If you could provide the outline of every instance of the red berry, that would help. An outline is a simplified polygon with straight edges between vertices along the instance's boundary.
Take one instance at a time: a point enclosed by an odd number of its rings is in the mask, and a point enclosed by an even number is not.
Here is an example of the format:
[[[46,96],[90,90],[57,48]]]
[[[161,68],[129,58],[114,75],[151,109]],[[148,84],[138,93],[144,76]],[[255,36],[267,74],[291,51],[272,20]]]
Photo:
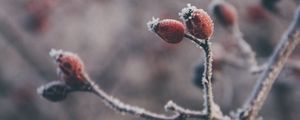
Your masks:
[[[222,25],[226,27],[231,26],[232,26],[237,23],[237,19],[238,19],[236,10],[231,4],[224,2],[220,2],[216,3],[212,3],[212,12],[215,17]]]
[[[213,22],[209,15],[202,9],[198,9],[194,6],[192,6],[189,4],[188,3],[188,7],[182,9],[181,13],[179,13],[179,14],[184,21],[186,25],[189,32],[193,35],[198,38],[207,40],[211,37],[213,32],[214,26]]]
[[[53,58],[54,56],[55,61],[58,65],[59,70],[59,74],[66,83],[66,84],[73,85],[79,85],[84,83],[85,82],[84,73],[84,66],[81,60],[76,54],[68,52],[65,52],[61,50],[56,50],[52,49],[50,52],[50,54]]]
[[[181,42],[183,40],[184,34],[184,24],[179,21],[171,19],[164,19],[160,21],[157,19],[153,19],[152,21],[148,22],[148,26],[151,31],[153,31],[165,41],[169,43],[175,44]]]

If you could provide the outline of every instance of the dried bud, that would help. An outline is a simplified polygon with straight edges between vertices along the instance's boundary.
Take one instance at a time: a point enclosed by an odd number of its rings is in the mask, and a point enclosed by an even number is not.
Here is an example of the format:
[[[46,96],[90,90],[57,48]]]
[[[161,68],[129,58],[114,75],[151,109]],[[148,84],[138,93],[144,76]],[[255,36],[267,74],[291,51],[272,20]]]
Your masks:
[[[183,8],[179,15],[183,20],[184,21],[186,26],[187,26],[188,31],[193,35],[198,38],[207,40],[212,36],[213,30],[213,26],[214,28],[213,22],[209,15],[202,9],[198,9],[194,6],[191,6],[189,3],[186,8]]]
[[[161,20],[153,18],[151,22],[150,20],[147,24],[149,30],[155,32],[159,36],[165,41],[169,43],[173,43],[174,44],[178,43],[182,41],[184,36],[184,25],[179,21],[171,19],[165,19]]]
[[[86,81],[84,75],[84,66],[81,60],[76,54],[59,50],[52,49],[49,53],[51,57],[53,57],[58,66],[58,73],[61,78],[69,85],[81,85],[85,83]]]
[[[232,25],[237,24],[238,17],[237,14],[236,9],[230,4],[224,1],[219,1],[215,2],[212,2],[211,6],[210,7],[212,11],[212,12],[215,17],[221,24],[222,25],[225,27],[234,26]]]
[[[54,102],[56,102],[64,100],[70,91],[71,88],[64,83],[59,81],[55,81],[51,82],[38,88],[37,90],[38,94],[39,94],[48,100]]]

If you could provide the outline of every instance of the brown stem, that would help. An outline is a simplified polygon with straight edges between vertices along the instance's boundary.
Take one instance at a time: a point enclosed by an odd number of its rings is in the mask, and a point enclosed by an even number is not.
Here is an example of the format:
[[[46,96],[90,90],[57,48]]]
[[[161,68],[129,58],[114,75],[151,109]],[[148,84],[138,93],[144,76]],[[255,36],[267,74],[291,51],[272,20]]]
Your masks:
[[[256,84],[249,98],[245,103],[243,108],[239,114],[239,118],[245,120],[254,120],[256,117],[261,108],[265,101],[270,91],[275,80],[282,69],[287,60],[289,56],[298,44],[300,40],[299,38],[300,36],[299,32],[300,22],[300,6],[296,11],[294,19],[286,33],[282,36],[280,43],[277,46],[271,57],[269,58],[267,67],[264,70],[256,83]]]
[[[184,37],[189,39],[190,40],[191,40],[198,45],[202,47],[204,45],[204,41],[206,41],[198,38],[197,38],[190,34],[185,33],[184,36]]]

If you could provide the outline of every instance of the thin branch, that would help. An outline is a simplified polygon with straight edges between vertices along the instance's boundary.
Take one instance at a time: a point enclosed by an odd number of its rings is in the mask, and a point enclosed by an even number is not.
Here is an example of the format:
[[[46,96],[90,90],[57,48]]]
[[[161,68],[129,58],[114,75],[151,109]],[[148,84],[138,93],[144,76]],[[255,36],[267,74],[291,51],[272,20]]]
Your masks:
[[[208,116],[203,112],[199,111],[195,111],[183,108],[172,101],[170,101],[165,105],[165,109],[169,111],[172,111],[178,113],[185,118],[191,118],[206,119],[204,120],[208,119]]]
[[[300,38],[300,33],[299,29],[300,25],[300,8],[299,6],[295,14],[294,19],[289,28],[286,32],[282,37],[280,42],[277,46],[271,57],[269,58],[267,67],[266,68],[261,75],[258,80],[249,98],[245,103],[242,110],[240,112],[238,117],[243,120],[254,120],[256,117],[261,108],[265,101],[270,91],[275,80],[278,76],[280,72],[283,68],[289,56],[298,44],[300,41],[299,36]]]
[[[196,36],[194,36],[190,34],[186,33],[185,32],[184,37],[189,39],[190,40],[191,40],[198,45],[202,47],[205,43],[204,41],[206,41],[201,39],[194,37]]]
[[[204,96],[203,94],[204,100],[204,110],[207,114],[207,119],[210,120],[217,116],[221,116],[219,115],[220,113],[222,117],[223,116],[221,111],[213,108],[215,108],[219,106],[215,104],[213,99],[212,84],[212,79],[211,81],[212,75],[212,61],[213,61],[212,57],[211,44],[209,41],[210,40],[202,40],[197,38],[192,35],[188,34],[185,34],[185,37],[191,40],[202,48],[204,48],[203,49],[205,53],[205,60],[204,67],[205,65],[205,70],[203,73],[202,83],[203,85],[203,90]]]
[[[240,30],[238,25],[237,24],[232,27],[232,33],[236,39],[236,40],[238,43],[238,48],[240,51],[243,58],[246,62],[248,70],[251,71],[256,71],[260,69],[260,65],[259,67],[256,59],[256,56],[250,45],[249,45],[243,37],[242,32]]]
[[[298,70],[300,71],[300,62],[297,62],[300,60],[289,58],[286,62],[286,66],[285,67],[289,69],[293,69]],[[257,71],[252,71],[253,74],[256,74],[264,72],[263,71],[267,66],[266,65],[268,64],[265,64],[261,66],[260,69],[255,70]]]
[[[202,78],[206,80],[202,80],[203,88],[205,94],[204,95],[204,99],[205,99],[204,103],[206,111],[208,115],[208,119],[211,120],[213,117],[213,108],[212,110],[214,103],[213,99],[212,86],[212,80],[211,82],[212,74],[212,58],[211,43],[207,40],[206,40],[203,47],[202,48],[204,49],[206,61],[205,59],[205,65],[204,78]]]
[[[206,118],[207,115],[201,112],[197,111],[192,111],[181,107],[172,102],[172,104],[170,104],[170,102],[166,105],[168,109],[167,110],[175,112],[175,114],[170,116],[166,116],[168,115],[154,113],[139,107],[130,105],[123,102],[109,95],[105,92],[94,82],[86,75],[85,76],[87,82],[88,80],[88,86],[85,86],[81,88],[80,87],[81,91],[86,91],[94,93],[96,95],[101,98],[104,103],[111,108],[117,111],[117,112],[129,114],[134,116],[139,117],[143,119],[152,120],[183,120],[187,118],[193,118],[202,119]],[[172,111],[172,108],[176,108],[174,109]]]

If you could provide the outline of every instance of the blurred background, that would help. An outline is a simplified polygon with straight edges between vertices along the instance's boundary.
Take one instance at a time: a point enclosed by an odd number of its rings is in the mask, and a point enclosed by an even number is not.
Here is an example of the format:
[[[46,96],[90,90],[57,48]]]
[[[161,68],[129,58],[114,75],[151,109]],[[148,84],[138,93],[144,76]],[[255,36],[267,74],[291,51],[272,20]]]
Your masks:
[[[41,97],[36,93],[36,88],[50,81],[58,80],[55,66],[48,53],[51,48],[61,49],[77,53],[85,63],[87,72],[105,91],[127,103],[141,107],[157,113],[171,114],[164,111],[163,107],[169,99],[186,108],[201,110],[203,102],[201,89],[194,84],[196,68],[203,63],[203,51],[186,39],[179,44],[171,45],[166,43],[153,33],[148,31],[146,24],[153,16],[161,18],[171,18],[179,20],[178,13],[188,3],[207,10],[211,0],[73,0],[69,1],[63,0],[0,0],[0,120],[135,120],[139,119],[129,115],[121,115],[107,107],[94,95],[87,93],[75,93],[70,95],[62,102],[52,103]],[[271,53],[274,47],[288,26],[293,16],[294,11],[298,4],[298,0],[281,0],[276,5],[279,11],[271,11],[262,7],[259,0],[229,0],[237,9],[239,17],[239,24],[246,40],[256,52],[260,64],[264,63]],[[223,62],[222,57],[233,54],[236,47],[232,47],[233,36],[217,22],[215,22],[215,31],[211,40],[213,44],[213,51],[215,55],[214,72],[214,99],[221,107],[222,111],[227,114],[241,106],[249,94],[258,76],[252,74],[248,71],[231,63]],[[297,120],[300,116],[300,66],[297,62],[300,57],[299,48],[293,53],[290,67],[286,67],[276,82],[261,112],[264,119],[269,120]]]

